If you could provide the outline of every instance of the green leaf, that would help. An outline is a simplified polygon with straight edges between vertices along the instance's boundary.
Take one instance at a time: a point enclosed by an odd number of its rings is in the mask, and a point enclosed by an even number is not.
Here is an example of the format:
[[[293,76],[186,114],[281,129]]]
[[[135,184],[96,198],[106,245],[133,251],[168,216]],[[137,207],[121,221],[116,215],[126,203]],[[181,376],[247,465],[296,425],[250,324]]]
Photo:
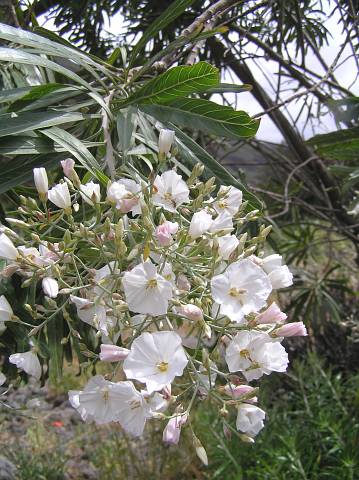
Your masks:
[[[219,74],[218,69],[205,62],[200,62],[192,66],[178,66],[172,68],[155,78],[149,81],[140,89],[124,101],[122,105],[126,105],[134,103],[141,104],[155,103],[156,104],[172,102],[177,97],[184,97],[192,93],[207,91],[208,88],[215,87],[219,82]]]
[[[107,185],[107,180],[106,183],[104,179],[104,175],[101,171],[101,168],[94,156],[90,153],[84,144],[70,133],[64,130],[57,127],[53,127],[48,129],[42,130],[42,133],[53,140],[55,142],[62,146],[76,158],[78,159],[80,163],[92,173],[99,181],[105,185]]]
[[[49,69],[59,73],[71,79],[77,83],[81,85],[87,87],[85,88],[91,91],[94,91],[90,84],[84,80],[79,76],[77,74],[54,62],[38,55],[34,55],[26,52],[23,50],[18,50],[4,47],[0,47],[0,61],[41,66]]]
[[[91,115],[85,115],[78,112],[73,112],[45,111],[43,112],[30,112],[20,113],[15,116],[12,114],[4,114],[0,116],[0,137],[17,134],[23,132],[36,130],[56,125],[75,122],[94,117]]]
[[[47,333],[48,349],[50,354],[49,367],[49,377],[50,381],[53,385],[58,383],[59,379],[62,377],[63,357],[63,345],[60,343],[64,335],[63,321],[64,321],[61,315],[59,315],[49,321],[46,327]]]
[[[61,155],[54,153],[51,155],[38,155],[30,157],[16,157],[7,162],[2,161],[1,165],[0,186],[0,194],[5,192],[14,187],[26,181],[30,180],[33,176],[33,168],[38,167],[51,167],[63,159],[63,154]]]
[[[15,43],[35,48],[43,53],[62,57],[85,66],[91,65],[102,70],[105,68],[92,58],[93,57],[85,53],[65,40],[59,37],[54,33],[40,27],[36,30],[41,31],[42,35],[38,35],[29,31],[15,28],[0,22],[0,38]],[[50,37],[56,41],[46,38],[43,35]],[[100,59],[95,59],[102,63]]]
[[[45,84],[33,87],[24,95],[19,98],[8,107],[8,112],[31,110],[35,110],[46,107],[57,105],[64,100],[85,93],[77,87],[71,86],[66,86],[59,84]]]
[[[216,176],[224,185],[231,185],[239,189],[243,192],[244,199],[248,201],[250,206],[254,209],[262,210],[262,205],[258,198],[247,190],[246,186],[238,180],[224,167],[219,163],[205,150],[181,130],[172,124],[167,125],[176,132],[176,142],[180,151],[186,154],[187,158],[192,158],[193,164],[197,163],[198,160],[205,166],[212,176]]]
[[[127,153],[130,148],[132,144],[132,140],[134,132],[136,128],[137,118],[137,109],[133,107],[128,108],[120,111],[117,116],[117,129],[119,144],[119,149],[123,154],[124,158],[126,157]]]
[[[29,155],[58,152],[65,152],[66,148],[56,144],[52,141],[46,138],[41,137],[17,136],[2,137],[0,144],[0,155]],[[103,142],[83,142],[84,146],[87,148],[98,146],[103,146]]]
[[[141,110],[163,122],[171,122],[186,127],[191,126],[199,129],[207,133],[234,139],[251,137],[255,135],[259,126],[259,120],[252,119],[248,114],[243,111],[236,111],[231,107],[220,105],[210,101],[201,99],[187,99],[179,98],[175,101],[165,105],[141,105]]]
[[[313,147],[317,154],[330,159],[342,161],[355,161],[359,160],[359,127],[355,127],[353,128],[345,129],[333,132],[327,134],[317,135],[308,140],[307,143]]]
[[[185,9],[191,5],[195,0],[177,0],[170,3],[169,7],[164,11],[162,15],[154,20],[146,31],[145,31],[140,39],[133,49],[131,53],[130,60],[130,68],[134,63],[139,53],[145,46],[148,41],[156,35],[159,31],[163,29],[174,20],[183,13]]]
[[[0,103],[11,102],[26,95],[30,90],[35,87],[29,86],[28,87],[14,88],[15,89],[0,90]]]
[[[206,93],[214,94],[217,93],[219,94],[224,93],[236,93],[247,92],[252,90],[252,85],[246,84],[239,85],[235,84],[221,83],[216,87],[210,88],[206,90]]]

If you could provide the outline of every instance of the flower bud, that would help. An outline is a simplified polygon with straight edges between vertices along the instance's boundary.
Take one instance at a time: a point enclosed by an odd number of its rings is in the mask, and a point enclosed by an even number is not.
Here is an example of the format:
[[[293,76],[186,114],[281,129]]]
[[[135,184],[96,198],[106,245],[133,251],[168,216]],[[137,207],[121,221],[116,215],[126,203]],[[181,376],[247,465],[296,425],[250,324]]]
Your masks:
[[[128,349],[114,345],[108,344],[101,344],[101,351],[99,356],[101,361],[108,362],[117,362],[125,359],[128,355],[130,351]]]
[[[287,317],[285,313],[281,311],[277,304],[274,301],[265,311],[256,316],[254,321],[258,324],[262,324],[281,323],[285,321]]]
[[[158,148],[159,146],[159,153],[163,155],[167,155],[170,151],[173,142],[175,137],[175,132],[171,130],[167,129],[161,129],[159,135]]]
[[[71,180],[75,171],[74,170],[75,163],[73,159],[69,158],[64,160],[63,160],[60,162],[63,169],[64,175]]]
[[[181,428],[186,422],[188,417],[187,414],[179,414],[174,417],[170,419],[165,428],[163,432],[163,442],[167,444],[171,444],[176,445],[178,444],[180,438]]]
[[[175,222],[166,221],[157,227],[156,226],[155,234],[158,241],[159,245],[163,246],[167,246],[171,243],[172,239],[172,235],[176,233],[178,230],[178,224],[179,223]]]
[[[293,322],[282,326],[274,332],[275,336],[280,337],[305,336],[308,336],[307,331],[305,325],[301,322]]]
[[[45,168],[34,168],[33,171],[35,185],[41,199],[42,199],[46,200],[48,189],[48,179],[47,175],[46,170]]]
[[[51,298],[56,298],[58,294],[59,290],[58,282],[53,278],[49,277],[45,277],[42,281],[42,288],[46,296],[50,297]]]
[[[199,321],[203,320],[203,313],[202,309],[195,305],[191,304],[187,304],[178,308],[177,309],[178,314],[182,315],[191,320],[195,321]]]
[[[179,274],[177,277],[177,285],[178,289],[185,291],[190,291],[191,287],[191,285],[187,278],[184,274]]]
[[[202,462],[205,466],[208,466],[208,459],[206,451],[202,445],[199,439],[193,434],[193,441],[196,452],[197,455]]]

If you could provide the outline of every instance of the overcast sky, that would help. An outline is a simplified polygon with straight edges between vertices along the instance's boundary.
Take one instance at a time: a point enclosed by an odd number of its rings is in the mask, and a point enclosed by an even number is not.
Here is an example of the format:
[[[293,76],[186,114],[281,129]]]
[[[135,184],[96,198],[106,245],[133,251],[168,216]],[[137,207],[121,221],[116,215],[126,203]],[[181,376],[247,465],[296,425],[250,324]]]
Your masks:
[[[339,27],[339,16],[336,14],[329,18],[324,24],[331,34],[329,40],[329,44],[322,47],[321,52],[322,56],[328,65],[332,63],[339,50],[341,44],[344,40],[344,36],[341,32],[341,27]],[[252,61],[249,65],[254,75],[260,82],[263,87],[268,93],[272,94],[271,82],[276,83],[276,75],[277,63],[262,59],[260,69]],[[336,79],[346,88],[350,88],[353,93],[359,96],[359,82],[355,82],[356,67],[354,59],[350,58],[335,70]],[[303,131],[304,125],[303,115],[297,123],[298,130],[303,134],[305,138],[309,138],[317,133],[325,133],[336,129],[337,128],[333,119],[329,113],[321,118],[321,122],[316,122],[313,130],[310,124]],[[234,95],[237,95],[237,108],[247,111],[251,115],[255,115],[263,110],[250,93],[245,93],[236,94],[227,94],[230,101],[234,100]],[[281,134],[266,114],[262,119],[260,128],[257,134],[258,138],[275,142],[280,142],[282,138]],[[116,15],[109,20],[105,15],[105,22],[104,35],[108,32],[113,35],[122,36],[127,32],[121,15]],[[308,67],[319,74],[325,74],[323,68],[315,56],[310,52],[305,60]],[[299,98],[296,102],[291,102],[288,108],[290,115],[295,118],[303,105],[303,99]],[[40,21],[44,27],[52,30],[56,30],[52,20],[41,17]],[[351,54],[350,50],[348,46],[343,53],[339,63]],[[213,95],[212,100],[220,102],[222,97]],[[223,81],[232,83],[232,78],[222,78]],[[288,91],[287,96],[291,96],[293,92]],[[253,45],[253,52],[257,50]],[[280,100],[285,100],[286,96],[284,96]]]

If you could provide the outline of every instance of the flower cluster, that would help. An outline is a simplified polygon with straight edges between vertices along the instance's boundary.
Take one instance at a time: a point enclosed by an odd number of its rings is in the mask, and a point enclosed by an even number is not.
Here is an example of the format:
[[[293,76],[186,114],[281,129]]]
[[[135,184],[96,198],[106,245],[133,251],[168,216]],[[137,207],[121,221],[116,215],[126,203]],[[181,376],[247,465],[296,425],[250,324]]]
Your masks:
[[[108,368],[105,376],[94,375],[80,391],[69,391],[70,402],[84,420],[98,423],[119,422],[123,429],[136,436],[141,435],[148,419],[166,422],[163,432],[164,443],[178,444],[182,426],[191,428],[191,410],[206,399],[215,405],[226,434],[237,431],[243,440],[251,442],[264,425],[265,412],[257,406],[258,387],[247,384],[273,372],[285,372],[289,358],[281,343],[284,337],[307,334],[303,323],[285,323],[287,317],[275,302],[275,291],[292,285],[292,275],[278,254],[264,255],[265,241],[271,227],[259,226],[257,235],[249,238],[248,223],[258,219],[259,212],[252,210],[237,187],[221,185],[217,190],[214,177],[202,182],[203,165],[197,164],[187,178],[167,163],[174,138],[173,132],[162,130],[159,137],[158,164],[147,178],[131,167],[122,168],[119,178],[101,184],[87,173],[81,182],[79,170],[72,159],[61,161],[64,177],[50,188],[45,168],[34,168],[34,179],[39,199],[22,197],[18,212],[6,220],[12,228],[2,227],[0,238],[0,258],[7,260],[1,276],[19,276],[23,287],[32,289],[33,295],[25,306],[26,320],[15,314],[5,296],[0,296],[0,332],[4,331],[9,322],[19,322],[29,330],[29,349],[10,356],[9,361],[37,379],[47,375],[47,353],[42,352],[41,343],[62,325],[61,348],[69,347],[77,353],[82,368],[92,367],[99,361]],[[200,457],[205,459],[205,451],[192,431],[194,444]]]

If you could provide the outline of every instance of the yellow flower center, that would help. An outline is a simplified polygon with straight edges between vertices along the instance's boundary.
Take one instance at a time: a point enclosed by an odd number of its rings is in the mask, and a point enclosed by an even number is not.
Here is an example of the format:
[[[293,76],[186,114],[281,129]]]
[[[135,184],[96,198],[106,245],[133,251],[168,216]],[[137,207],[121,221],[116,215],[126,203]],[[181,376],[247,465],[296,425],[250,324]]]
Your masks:
[[[157,368],[159,371],[163,373],[167,371],[169,366],[167,362],[166,362],[163,361],[158,364],[157,363]]]
[[[155,279],[152,279],[148,280],[147,284],[147,288],[153,288],[157,287],[157,280]]]
[[[170,192],[166,192],[164,195],[164,199],[170,201],[172,200],[172,193]]]
[[[243,358],[247,358],[245,359],[249,358],[250,354],[248,350],[246,349],[244,349],[240,351],[240,356]]]
[[[228,292],[230,296],[235,297],[239,297],[246,293],[248,291],[245,289],[241,289],[233,287],[231,288],[230,288],[229,292]]]
[[[228,205],[226,201],[223,200],[218,202],[218,207],[221,209],[223,209],[227,207]]]

